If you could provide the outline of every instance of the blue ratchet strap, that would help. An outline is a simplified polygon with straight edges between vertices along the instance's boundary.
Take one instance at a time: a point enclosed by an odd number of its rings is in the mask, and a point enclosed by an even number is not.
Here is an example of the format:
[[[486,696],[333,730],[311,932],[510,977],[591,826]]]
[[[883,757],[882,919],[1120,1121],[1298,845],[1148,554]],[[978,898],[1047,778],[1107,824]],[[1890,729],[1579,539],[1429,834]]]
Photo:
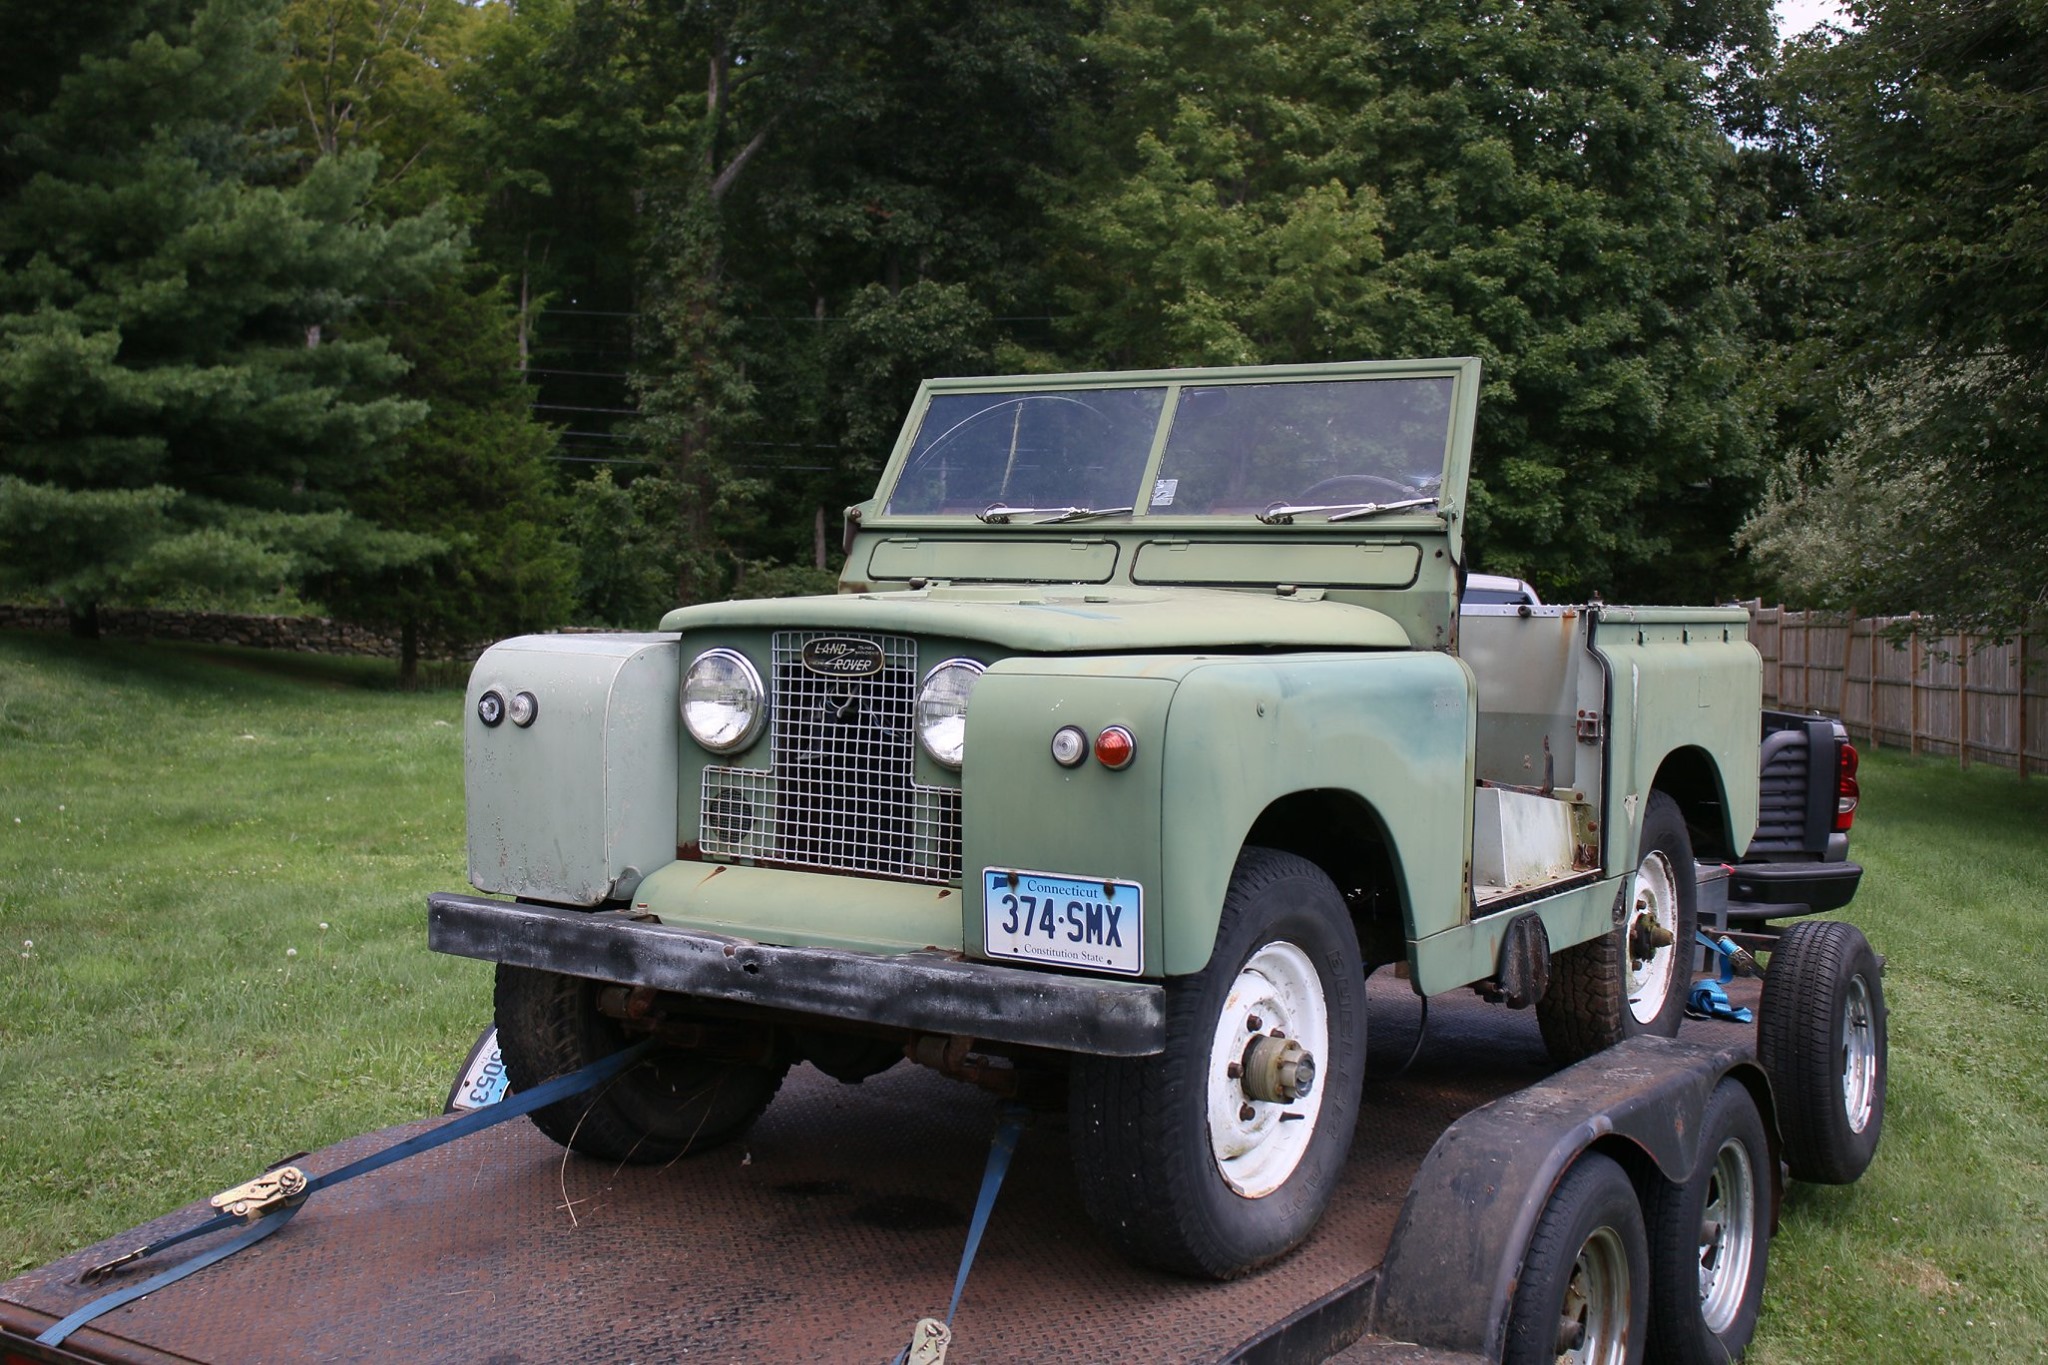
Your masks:
[[[943,1328],[937,1330],[938,1358],[943,1359],[944,1345],[951,1340],[949,1330],[961,1300],[971,1267],[1029,1111],[1024,1105],[1011,1101],[1002,1106],[1002,1119],[994,1138]],[[915,1339],[912,1345],[893,1358],[892,1365],[906,1365],[918,1343]],[[919,1323],[920,1332],[929,1325],[929,1319]]]
[[[1725,937],[1717,940],[1703,931],[1696,931],[1696,937],[1701,944],[1717,955],[1720,964],[1718,979],[1703,978],[1693,984],[1685,1007],[1689,1013],[1701,1018],[1716,1018],[1746,1024],[1753,1021],[1752,1011],[1745,1007],[1734,1007],[1726,994],[1725,984],[1735,978],[1737,957],[1743,951],[1732,940]]]
[[[1027,1112],[1024,1106],[1012,1102],[1004,1106],[1002,1122],[995,1136],[945,1321],[950,1326],[958,1308],[970,1270],[999,1190],[1016,1147]]]
[[[258,1216],[246,1233],[143,1282],[94,1299],[36,1337],[38,1344],[57,1347],[78,1327],[110,1311],[220,1261],[281,1229],[313,1193],[589,1090],[625,1071],[653,1046],[652,1040],[639,1042],[592,1065],[520,1093],[325,1174],[309,1178],[279,1211]],[[92,1283],[119,1267],[183,1242],[248,1220],[232,1213],[221,1213],[200,1224],[88,1269],[81,1277],[82,1283]]]

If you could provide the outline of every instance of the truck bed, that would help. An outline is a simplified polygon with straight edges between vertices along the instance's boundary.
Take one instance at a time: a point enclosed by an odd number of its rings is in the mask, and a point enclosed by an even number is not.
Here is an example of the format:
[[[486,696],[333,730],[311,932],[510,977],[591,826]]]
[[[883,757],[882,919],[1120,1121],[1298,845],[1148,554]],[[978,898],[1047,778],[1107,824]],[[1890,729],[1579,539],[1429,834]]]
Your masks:
[[[990,1096],[907,1064],[853,1087],[800,1067],[746,1140],[670,1166],[616,1168],[565,1153],[519,1119],[318,1194],[280,1235],[80,1329],[64,1348],[90,1361],[150,1362],[390,1360],[481,1361],[891,1361],[920,1316],[943,1316],[997,1116]],[[1275,1265],[1227,1285],[1191,1281],[1128,1265],[1096,1237],[1074,1191],[1062,1116],[1039,1115],[1024,1132],[957,1317],[952,1357],[963,1362],[1322,1360],[1360,1319],[1413,1174],[1441,1132],[1464,1112],[1552,1073],[1532,1017],[1455,993],[1432,1002],[1426,1047],[1405,1076],[1367,1082],[1366,1110],[1341,1190],[1308,1243]],[[0,1285],[0,1330],[27,1338],[105,1290],[74,1283],[83,1267],[204,1218],[204,1201]],[[1404,983],[1381,971],[1369,985],[1372,1068],[1397,1066],[1413,1043],[1417,1004]],[[298,1162],[310,1173],[325,1172],[446,1119],[435,1118],[353,1138]],[[1455,1359],[1368,1340],[1343,1352],[1343,1361]],[[1687,1022],[1685,1035],[1720,1040],[1749,1034],[1739,1025]],[[183,1245],[127,1275],[155,1274],[191,1252]]]

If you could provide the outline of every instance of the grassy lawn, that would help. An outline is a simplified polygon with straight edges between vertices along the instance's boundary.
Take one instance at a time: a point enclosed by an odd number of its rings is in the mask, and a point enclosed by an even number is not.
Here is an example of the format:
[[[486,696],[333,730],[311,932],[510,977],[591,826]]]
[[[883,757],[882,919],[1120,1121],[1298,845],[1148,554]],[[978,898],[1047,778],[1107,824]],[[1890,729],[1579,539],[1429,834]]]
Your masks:
[[[458,691],[390,691],[391,663],[0,633],[0,1272],[19,1272],[239,1181],[279,1157],[440,1109],[455,1066],[489,1016],[489,968],[426,950],[423,895],[465,886]]]
[[[1953,760],[1913,759],[1888,751],[1863,756],[1863,803],[1853,835],[1854,856],[1867,867],[1862,889],[1849,913],[1886,957],[1891,1071],[1884,1137],[1874,1166],[1857,1185],[1841,1188],[1793,1184],[1771,1255],[1770,1285],[1753,1360],[1775,1365],[1803,1362],[2048,1361],[2048,961],[2042,900],[2048,881],[2048,781],[1983,766],[1960,772]]]
[[[489,1014],[489,968],[426,951],[423,895],[464,886],[458,692],[396,693],[384,663],[0,634],[0,1273],[33,1267],[242,1179],[283,1155],[438,1110],[455,1067]],[[1892,1072],[1885,1141],[1873,1170],[1853,1188],[1791,1187],[1754,1361],[2048,1360],[2048,951],[2041,938],[2040,888],[2048,885],[2048,781],[1885,754],[1867,755],[1856,854],[1869,870],[1853,915],[1889,960]]]

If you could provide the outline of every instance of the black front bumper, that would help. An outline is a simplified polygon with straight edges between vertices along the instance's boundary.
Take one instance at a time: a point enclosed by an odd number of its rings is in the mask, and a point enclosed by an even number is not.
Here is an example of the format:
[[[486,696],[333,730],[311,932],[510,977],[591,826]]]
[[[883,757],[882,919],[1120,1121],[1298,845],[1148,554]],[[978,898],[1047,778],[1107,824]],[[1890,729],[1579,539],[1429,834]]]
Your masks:
[[[1060,974],[970,961],[934,950],[891,955],[826,948],[781,946],[659,924],[622,913],[493,900],[464,894],[429,895],[429,944],[435,951],[716,1000],[768,1008],[818,1020],[837,1020],[1108,1057],[1150,1055],[1164,1050],[1164,990],[1159,984]]]
[[[1731,921],[1761,921],[1840,909],[1853,899],[1863,871],[1860,865],[1847,861],[1755,862],[1737,864],[1730,873],[1728,910]]]

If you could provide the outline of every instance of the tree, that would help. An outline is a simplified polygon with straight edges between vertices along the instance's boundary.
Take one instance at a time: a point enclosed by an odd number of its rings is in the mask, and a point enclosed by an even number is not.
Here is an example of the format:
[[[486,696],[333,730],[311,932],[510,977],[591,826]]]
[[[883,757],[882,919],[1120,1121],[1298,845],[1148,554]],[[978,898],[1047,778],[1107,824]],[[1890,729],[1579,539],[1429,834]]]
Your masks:
[[[427,403],[428,416],[403,434],[401,451],[350,493],[350,509],[381,527],[429,535],[442,546],[433,556],[375,573],[355,571],[325,575],[314,584],[335,614],[399,634],[401,684],[414,684],[423,647],[456,647],[566,620],[572,607],[576,555],[563,538],[564,503],[545,458],[554,447],[554,433],[531,419],[528,390],[514,363],[516,343],[503,283],[489,278],[447,278],[421,297],[384,309],[377,322],[410,367],[396,383],[397,394]]]
[[[277,81],[270,12],[257,0],[210,0],[194,8],[149,14],[152,29],[106,47],[71,51],[65,76],[40,86],[44,99],[9,109],[0,188],[0,560],[10,585],[57,593],[91,634],[100,600],[150,595],[172,581],[249,594],[346,568],[379,569],[429,554],[433,542],[350,518],[343,502],[425,410],[388,390],[406,363],[358,322],[366,298],[414,292],[457,256],[449,220],[435,210],[374,222],[362,210],[378,164],[373,153],[324,158],[293,184],[271,183],[272,153],[252,122]]]
[[[1768,51],[1767,15],[1754,0],[1702,8],[1580,2],[1529,7],[1504,0],[1393,0],[1362,7],[1331,2],[1279,7],[1225,0],[1136,0],[1113,7],[1088,53],[1097,84],[1076,123],[1053,211],[1073,345],[1088,362],[1119,365],[1476,353],[1487,363],[1469,534],[1477,563],[1532,578],[1551,591],[1696,601],[1724,575],[1732,533],[1761,481],[1761,413],[1746,390],[1746,303],[1727,273],[1717,194],[1732,157],[1707,59]]]
[[[349,509],[381,527],[432,537],[442,546],[433,557],[380,572],[323,575],[318,585],[329,608],[340,615],[399,635],[401,681],[412,684],[425,646],[454,647],[567,619],[575,553],[562,537],[564,507],[548,460],[556,448],[555,431],[535,419],[519,345],[525,318],[487,267],[452,258],[416,296],[376,303],[363,317],[407,366],[392,384],[393,395],[419,403],[427,415],[402,435],[398,453],[348,492]],[[431,207],[467,223],[492,183],[468,149],[481,115],[466,104],[459,82],[485,50],[487,16],[454,0],[290,0],[283,14],[286,74],[272,114],[291,130],[307,174],[331,160],[374,150],[381,166],[365,215],[384,221]]]
[[[1788,60],[1778,141],[1801,159],[1826,213],[1779,255],[1788,268],[1815,278],[1839,303],[1822,321],[1828,422],[1787,462],[1776,494],[1749,532],[1759,559],[1808,602],[1874,611],[1930,613],[1940,625],[2003,634],[2021,628],[2048,599],[2048,515],[2040,496],[2048,471],[2048,11],[2022,0],[1981,0],[1964,6],[1917,0],[1871,0],[1853,9],[1862,28],[1801,46]]]

